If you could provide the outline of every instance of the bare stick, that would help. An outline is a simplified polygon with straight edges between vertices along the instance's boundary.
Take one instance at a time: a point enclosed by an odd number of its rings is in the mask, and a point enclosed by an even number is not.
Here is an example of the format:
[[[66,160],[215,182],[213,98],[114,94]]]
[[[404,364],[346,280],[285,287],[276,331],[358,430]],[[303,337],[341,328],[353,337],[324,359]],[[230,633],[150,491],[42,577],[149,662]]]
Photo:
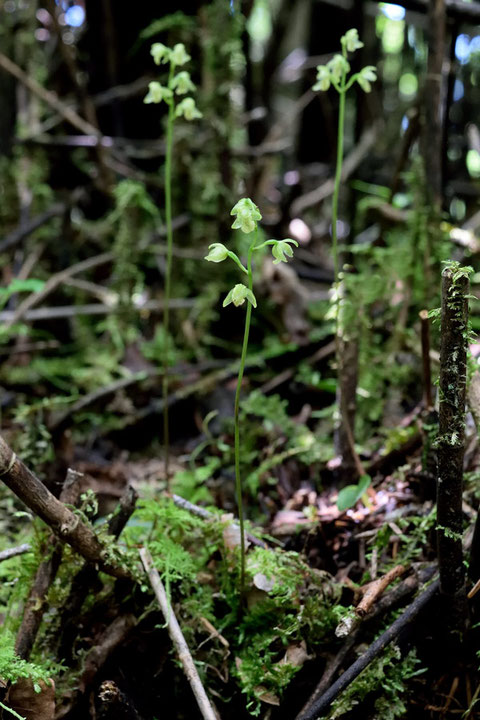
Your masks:
[[[363,618],[367,615],[376,601],[383,593],[390,583],[391,583],[405,572],[405,568],[400,564],[392,569],[379,579],[369,583],[362,589],[363,595],[362,599],[356,607],[355,612],[358,617]]]
[[[92,304],[47,307],[37,308],[26,310],[23,314],[24,321],[39,321],[63,318],[70,318],[85,315],[107,315],[117,311],[116,305],[107,305],[100,303],[90,303]],[[163,312],[164,302],[160,300],[151,300],[142,305],[138,305],[132,304],[129,309],[140,313],[151,312]],[[181,309],[190,308],[195,305],[195,300],[188,298],[175,298],[170,301],[170,309]],[[16,311],[7,311],[0,312],[0,322],[11,324],[16,321]],[[39,302],[36,298],[35,305]],[[65,279],[60,281],[64,283]]]
[[[207,696],[199,676],[192,657],[182,632],[166,594],[163,584],[158,573],[154,567],[150,553],[146,548],[142,548],[139,552],[143,564],[167,624],[169,634],[177,652],[187,678],[197,701],[199,709],[204,720],[219,720]]]
[[[31,551],[31,545],[26,543],[16,547],[6,549],[0,552],[0,562],[19,555],[24,554]]]
[[[442,274],[442,303],[441,324],[439,434],[437,441],[438,465],[437,490],[438,554],[441,592],[449,602],[445,612],[451,631],[461,631],[465,621],[465,578],[462,542],[462,508],[466,375],[466,359],[469,279],[468,274],[460,269],[446,268]]]
[[[218,519],[218,516],[203,508],[196,505],[176,494],[172,494],[170,497],[177,506],[188,511],[192,514],[202,518],[208,521]],[[267,549],[267,544],[262,540],[247,532],[246,536],[251,544]],[[239,526],[235,523],[233,523],[233,527],[239,529]]]
[[[396,639],[402,630],[412,623],[423,608],[427,605],[439,589],[439,581],[435,580],[421,595],[416,598],[407,610],[379,637],[372,643],[366,652],[345,671],[318,700],[314,702],[306,712],[298,716],[298,720],[316,720],[322,716],[334,701],[358,676],[392,641]]]
[[[56,111],[61,117],[82,133],[101,137],[100,131],[90,123],[86,121],[77,113],[60,100],[56,94],[47,90],[28,75],[17,65],[6,56],[0,52],[0,67],[13,76],[26,87],[35,95]]]
[[[93,530],[83,523],[79,517],[70,510],[48,490],[45,486],[23,463],[0,435],[0,480],[34,513],[50,526],[56,536],[70,545],[77,552],[90,562],[98,565],[100,569],[112,576],[122,578],[131,576],[124,568],[108,559],[104,554],[104,549]]]
[[[9,319],[5,321],[5,329],[9,329],[14,324],[24,317],[25,313],[40,302],[52,292],[65,280],[76,274],[107,263],[113,260],[113,252],[106,252],[79,262],[51,276],[44,285],[41,290],[30,295],[22,302]]]

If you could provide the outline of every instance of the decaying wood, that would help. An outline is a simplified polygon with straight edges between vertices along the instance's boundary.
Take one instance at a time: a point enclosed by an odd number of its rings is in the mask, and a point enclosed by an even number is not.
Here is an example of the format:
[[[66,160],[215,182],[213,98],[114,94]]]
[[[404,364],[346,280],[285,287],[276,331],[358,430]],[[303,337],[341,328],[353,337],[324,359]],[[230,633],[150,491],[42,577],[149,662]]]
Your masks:
[[[60,658],[69,660],[77,631],[78,616],[87,596],[95,586],[98,574],[95,566],[87,562],[77,573],[72,580],[68,596],[62,609],[59,626],[61,630],[58,645],[58,653]],[[118,508],[108,522],[108,533],[117,540],[134,511],[138,494],[132,486],[128,486],[120,500]]]
[[[49,537],[48,546],[44,549],[47,556],[38,566],[23,612],[22,619],[16,638],[15,650],[17,655],[24,660],[28,660],[34,645],[46,607],[46,597],[50,587],[54,581],[62,559],[63,543],[54,537]],[[69,468],[60,497],[60,501],[66,504],[75,505],[80,491],[79,486],[80,474]]]
[[[185,674],[195,696],[199,709],[204,720],[219,720],[205,692],[189,649],[165,591],[163,584],[158,573],[154,567],[149,551],[143,547],[139,552],[143,564],[167,624],[168,631],[184,670]]]
[[[48,490],[45,486],[23,463],[0,435],[0,479],[32,512],[43,520],[60,540],[67,543],[77,552],[90,562],[96,565],[107,574],[120,578],[129,577],[129,573],[122,567],[111,560],[105,555],[103,547],[93,530],[83,523],[81,519],[70,510]]]
[[[437,565],[432,564],[407,577],[393,589],[382,597],[368,615],[364,619],[355,618],[351,631],[337,654],[328,661],[323,674],[316,688],[297,716],[299,720],[327,690],[332,680],[356,642],[363,626],[378,617],[389,611],[401,601],[415,592],[419,586],[431,580],[438,570]]]
[[[441,594],[446,598],[445,614],[452,631],[461,631],[465,621],[465,575],[463,559],[462,537],[463,533],[462,508],[466,379],[467,368],[466,363],[469,281],[466,275],[455,275],[453,269],[447,268],[442,273],[442,300],[441,323],[439,434],[437,441],[438,464],[437,487],[437,535]]]
[[[83,671],[78,683],[79,690],[83,692],[90,686],[98,671],[105,663],[110,654],[125,641],[136,622],[135,616],[131,614],[127,614],[118,617],[114,620],[106,627],[94,646],[90,649],[85,658]]]
[[[118,687],[116,683],[110,680],[106,680],[101,684],[97,694],[96,703],[96,716],[97,720],[142,720],[131,699]]]
[[[388,645],[399,636],[402,631],[415,620],[423,608],[432,600],[439,588],[439,581],[435,580],[423,591],[394,623],[372,643],[366,652],[356,661],[329,687],[327,691],[313,703],[307,711],[299,715],[297,720],[317,720],[327,711],[331,704]]]

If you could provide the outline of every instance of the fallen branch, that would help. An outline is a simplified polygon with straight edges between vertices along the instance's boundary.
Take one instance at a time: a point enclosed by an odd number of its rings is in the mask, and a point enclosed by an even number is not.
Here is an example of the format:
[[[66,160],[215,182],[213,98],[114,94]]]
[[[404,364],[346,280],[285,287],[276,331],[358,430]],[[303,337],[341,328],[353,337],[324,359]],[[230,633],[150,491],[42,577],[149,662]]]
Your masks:
[[[48,541],[50,552],[44,547],[47,557],[38,566],[23,612],[22,619],[16,638],[15,652],[21,659],[28,660],[32,651],[46,608],[46,598],[50,587],[54,581],[61,563],[63,551],[63,543],[51,536]],[[81,474],[69,469],[60,497],[60,501],[72,505],[76,504],[80,490],[79,481]]]
[[[362,600],[358,604],[355,609],[356,615],[360,618],[364,618],[370,611],[377,600],[391,583],[405,572],[405,568],[401,565],[398,565],[390,570],[382,577],[367,584],[361,591],[363,594]]]
[[[377,139],[380,129],[380,124],[378,122],[364,132],[357,145],[344,160],[341,180],[344,182],[351,175],[371,149]],[[301,196],[294,201],[291,206],[291,210],[292,218],[300,215],[308,208],[318,204],[334,193],[334,178],[330,178],[317,188]]]
[[[14,324],[18,322],[24,317],[25,313],[44,299],[60,285],[65,280],[76,274],[89,270],[112,261],[114,258],[113,252],[106,252],[102,254],[88,258],[73,265],[51,276],[41,290],[30,295],[22,302],[14,312],[10,319],[5,321],[4,329],[7,330]]]
[[[153,566],[153,561],[149,552],[146,548],[142,548],[139,552],[143,564],[167,624],[168,632],[177,652],[187,678],[197,701],[199,709],[204,720],[219,720],[205,692],[190,652],[172,608],[157,570]]]
[[[32,550],[31,545],[26,543],[19,546],[7,549],[0,552],[0,562],[19,555],[24,554]]]
[[[344,672],[329,688],[320,698],[313,703],[307,711],[299,715],[297,720],[316,720],[324,714],[332,703],[385,648],[410,624],[412,623],[420,612],[430,601],[439,590],[439,580],[437,579],[415,599],[408,609],[379,637],[371,644],[367,651]]]
[[[325,693],[329,687],[333,678],[357,640],[363,626],[379,616],[390,610],[406,597],[413,594],[418,588],[420,584],[428,582],[438,570],[437,565],[433,564],[422,569],[418,572],[409,576],[383,597],[379,601],[368,616],[362,620],[355,618],[350,633],[337,654],[327,664],[323,674],[316,688],[297,716],[298,720],[312,707],[313,703]]]
[[[114,305],[108,305],[101,303],[90,303],[92,304],[47,307],[27,310],[23,314],[24,321],[40,321],[65,318],[70,318],[85,315],[107,315],[116,312],[118,308]],[[163,312],[164,303],[160,300],[151,300],[140,306],[133,304],[129,306],[129,310],[143,313],[148,312]],[[187,298],[175,298],[170,300],[170,307],[173,309],[181,309],[190,308],[195,305],[195,300]],[[16,321],[16,311],[2,311],[0,314],[0,322],[10,325]]]
[[[108,559],[103,546],[99,541],[93,530],[83,523],[79,516],[71,511],[47,489],[43,483],[29,470],[10,448],[0,435],[0,479],[32,512],[43,520],[60,540],[67,543],[77,552],[90,562],[96,565],[107,574],[120,578],[127,578],[131,576],[126,569]]]
[[[58,646],[59,657],[69,661],[78,627],[78,617],[87,596],[93,589],[98,576],[96,568],[88,562],[76,573],[72,580],[68,596],[62,608],[59,626],[61,630]],[[117,509],[108,522],[108,533],[117,540],[134,511],[138,494],[132,486],[128,486],[120,500]]]

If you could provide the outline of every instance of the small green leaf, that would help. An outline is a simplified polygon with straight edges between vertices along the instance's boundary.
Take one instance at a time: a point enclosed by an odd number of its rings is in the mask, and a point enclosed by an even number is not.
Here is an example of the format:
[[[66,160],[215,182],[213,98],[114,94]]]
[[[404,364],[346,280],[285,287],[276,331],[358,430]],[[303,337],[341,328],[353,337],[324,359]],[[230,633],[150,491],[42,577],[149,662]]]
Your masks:
[[[337,507],[340,512],[342,512],[354,506],[368,488],[371,482],[370,476],[364,475],[359,480],[358,485],[349,485],[339,491],[337,502]]]

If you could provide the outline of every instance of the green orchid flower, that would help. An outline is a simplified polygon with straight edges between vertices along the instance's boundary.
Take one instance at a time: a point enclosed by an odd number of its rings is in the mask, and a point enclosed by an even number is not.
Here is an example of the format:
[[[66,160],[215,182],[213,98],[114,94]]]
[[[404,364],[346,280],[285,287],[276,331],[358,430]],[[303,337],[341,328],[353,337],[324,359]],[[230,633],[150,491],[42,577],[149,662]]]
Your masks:
[[[187,121],[191,121],[197,118],[203,117],[202,113],[197,109],[194,99],[190,97],[187,97],[178,104],[175,110],[175,116],[178,117],[183,116]]]
[[[209,253],[204,259],[210,262],[218,263],[223,261],[229,256],[229,252],[227,248],[223,244],[219,243],[214,243],[209,246]]]
[[[186,51],[185,47],[183,43],[177,43],[170,52],[170,60],[173,64],[177,66],[181,66],[187,63],[191,58]]]
[[[330,73],[332,79],[337,83],[341,80],[342,76],[350,71],[350,64],[346,58],[339,54],[335,54],[333,58],[328,62],[326,66]]]
[[[149,104],[153,103],[157,104],[165,100],[166,101],[170,100],[173,96],[172,90],[162,85],[158,81],[153,81],[149,83],[149,93],[145,96],[144,101],[145,104]]]
[[[257,302],[255,297],[252,291],[245,285],[240,283],[235,285],[229,292],[223,302],[223,307],[225,307],[232,303],[237,307],[238,307],[244,304],[245,300],[248,300],[255,309],[257,306]]]
[[[358,30],[354,28],[349,30],[341,39],[341,45],[345,48],[347,52],[354,52],[358,49],[364,47],[364,43],[359,40]]]
[[[330,88],[331,82],[331,77],[329,69],[324,65],[318,65],[317,68],[317,81],[313,87],[313,91],[326,91]]]
[[[186,71],[180,71],[172,80],[170,84],[170,88],[175,91],[177,95],[187,94],[189,92],[193,92],[196,88],[194,84],[191,80],[190,74]]]
[[[292,239],[288,238],[283,240],[274,242],[276,243],[272,245],[272,254],[274,258],[273,264],[278,264],[281,262],[288,262],[287,257],[293,257],[293,250],[290,244],[292,244],[298,248],[298,242]]]
[[[376,68],[373,66],[365,66],[358,74],[357,81],[362,89],[368,94],[371,90],[371,83],[377,81]]]
[[[257,223],[262,217],[258,208],[252,200],[248,198],[243,198],[237,202],[231,211],[231,215],[236,215],[236,219],[232,225],[232,229],[240,229],[247,234],[256,229]]]
[[[161,43],[154,43],[151,47],[150,52],[153,58],[156,65],[164,64],[170,62],[171,49]]]

